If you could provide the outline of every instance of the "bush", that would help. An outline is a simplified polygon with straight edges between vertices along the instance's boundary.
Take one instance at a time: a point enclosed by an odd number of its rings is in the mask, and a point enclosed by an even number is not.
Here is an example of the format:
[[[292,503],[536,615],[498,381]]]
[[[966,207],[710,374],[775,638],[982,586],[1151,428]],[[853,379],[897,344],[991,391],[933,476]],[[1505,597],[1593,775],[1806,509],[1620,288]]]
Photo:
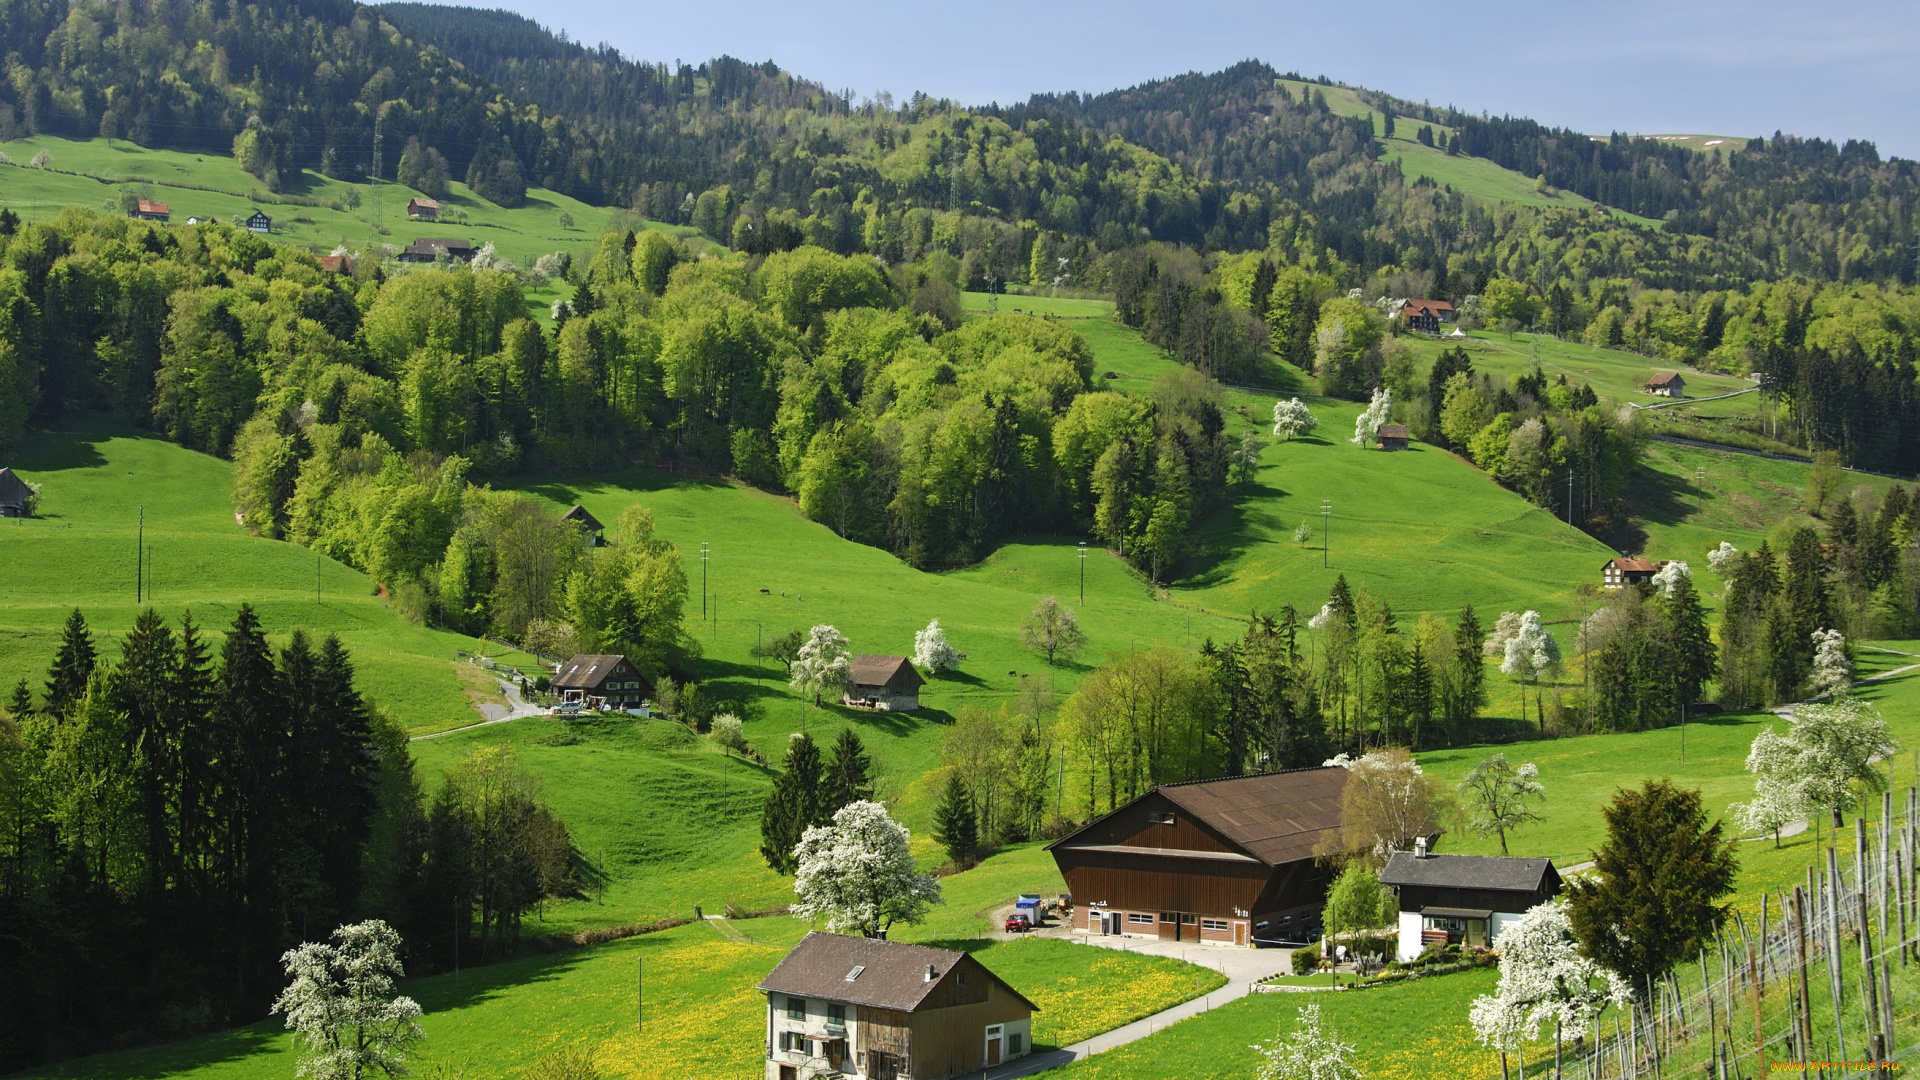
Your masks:
[[[1320,958],[1320,951],[1317,945],[1294,950],[1291,957],[1292,970],[1295,975],[1308,975],[1314,973],[1317,969]]]
[[[553,1052],[543,1057],[534,1063],[524,1075],[524,1080],[603,1080],[604,1074],[599,1068],[592,1050],[583,1048]]]

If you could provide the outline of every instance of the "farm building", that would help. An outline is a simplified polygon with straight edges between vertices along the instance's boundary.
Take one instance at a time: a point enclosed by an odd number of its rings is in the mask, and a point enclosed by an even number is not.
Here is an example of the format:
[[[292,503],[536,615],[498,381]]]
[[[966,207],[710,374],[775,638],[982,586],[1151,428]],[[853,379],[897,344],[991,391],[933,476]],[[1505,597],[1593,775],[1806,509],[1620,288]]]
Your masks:
[[[134,210],[131,216],[137,219],[164,222],[168,221],[170,216],[170,209],[167,203],[145,199],[138,199]]]
[[[256,209],[246,220],[245,225],[248,231],[261,234],[269,234],[272,230],[272,220],[270,216]]]
[[[562,521],[573,523],[581,528],[587,538],[588,546],[601,546],[604,542],[603,535],[604,525],[581,505],[575,504],[560,517]]]
[[[1341,800],[1349,772],[1337,766],[1162,786],[1049,845],[1071,893],[1075,928],[1093,934],[1115,934],[1230,946],[1311,939],[1317,932],[1332,869],[1315,863],[1315,847],[1341,828]]]
[[[1396,890],[1399,909],[1398,960],[1414,960],[1428,945],[1457,944],[1486,947],[1494,944],[1505,927],[1534,905],[1550,900],[1561,889],[1561,878],[1549,859],[1435,854],[1429,851],[1423,837],[1412,852],[1394,852],[1380,875],[1382,884]]]
[[[1653,376],[1643,387],[1644,392],[1654,395],[1675,398],[1684,398],[1684,380],[1679,373],[1668,373]]]
[[[427,197],[416,197],[409,200],[406,209],[407,218],[419,220],[437,220],[439,207],[437,201]]]
[[[1609,560],[1603,567],[1603,586],[1607,589],[1616,590],[1632,584],[1650,583],[1658,571],[1668,564],[1666,560],[1654,561],[1639,557],[1622,556]]]
[[[1442,323],[1452,323],[1455,317],[1453,305],[1445,301],[1420,299],[1406,299],[1398,304],[1394,317],[1409,329],[1439,334]]]
[[[322,272],[341,274],[351,274],[353,270],[353,262],[350,256],[343,255],[326,255],[317,257]]]
[[[843,695],[843,704],[889,711],[909,711],[918,709],[918,689],[925,681],[905,657],[867,654],[856,654],[851,663],[851,687]]]
[[[416,238],[397,256],[401,262],[430,263],[443,258],[465,261],[473,259],[475,247],[468,241],[456,239],[430,238]]]
[[[639,708],[652,692],[652,685],[624,656],[617,654],[579,654],[564,663],[552,680],[552,688],[561,695],[563,701],[594,707],[604,705],[619,709]]]
[[[35,490],[9,468],[0,467],[0,517],[28,517],[35,495]]]
[[[993,1067],[1031,1052],[1031,1017],[1038,1007],[966,953],[909,944],[810,932],[756,988],[767,996],[766,1080],[808,1080],[812,1077],[858,1075],[869,1080],[940,1080]]]
[[[1397,424],[1383,424],[1376,431],[1376,445],[1381,450],[1406,450],[1409,443],[1409,432],[1405,426]]]

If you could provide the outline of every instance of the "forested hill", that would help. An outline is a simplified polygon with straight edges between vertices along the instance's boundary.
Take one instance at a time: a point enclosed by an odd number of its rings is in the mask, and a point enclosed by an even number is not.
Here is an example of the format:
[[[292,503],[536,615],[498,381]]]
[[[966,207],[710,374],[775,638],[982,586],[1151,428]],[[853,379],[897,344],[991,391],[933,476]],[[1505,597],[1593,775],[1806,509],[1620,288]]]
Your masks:
[[[530,184],[700,228],[722,242],[760,254],[806,243],[903,262],[940,248],[962,257],[970,284],[992,276],[1103,288],[1098,257],[1150,238],[1217,250],[1266,250],[1347,281],[1382,269],[1430,275],[1436,292],[1461,296],[1497,274],[1611,303],[1610,291],[1648,287],[1700,292],[1797,277],[1843,282],[1911,283],[1920,185],[1912,162],[1881,159],[1871,145],[1774,136],[1722,156],[1643,139],[1601,139],[1524,120],[1437,109],[1365,90],[1301,83],[1255,61],[1093,96],[1043,95],[1011,108],[966,108],[926,97],[858,102],[766,63],[721,59],[669,67],[574,43],[512,13],[406,3],[371,9],[348,0],[166,0],[114,7],[94,0],[17,0],[0,7],[0,41],[10,72],[0,89],[0,140],[41,132],[233,154],[268,187],[299,187],[301,169],[344,178],[394,178],[409,149],[506,206]],[[1535,207],[1479,201],[1425,178],[1410,181],[1384,133],[1388,115],[1416,124],[1438,154],[1481,158],[1531,180],[1666,222],[1658,231],[1576,204]]]

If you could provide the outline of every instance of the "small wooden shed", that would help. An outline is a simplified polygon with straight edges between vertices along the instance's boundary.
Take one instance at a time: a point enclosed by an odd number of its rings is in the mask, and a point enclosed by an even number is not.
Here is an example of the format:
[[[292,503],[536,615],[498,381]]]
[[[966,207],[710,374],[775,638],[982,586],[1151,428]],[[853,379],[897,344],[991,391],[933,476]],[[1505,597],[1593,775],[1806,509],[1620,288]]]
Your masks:
[[[406,208],[407,215],[410,219],[425,220],[436,220],[439,208],[436,200],[422,196],[410,199]]]
[[[1685,398],[1684,379],[1677,371],[1653,376],[1642,388],[1648,394],[1675,398]]]
[[[852,686],[843,696],[843,704],[887,711],[910,711],[918,708],[917,690],[925,682],[906,657],[865,654],[856,654],[851,663]]]
[[[136,202],[136,207],[131,216],[137,219],[164,222],[168,221],[170,216],[170,209],[168,203],[139,198]]]
[[[1406,450],[1409,443],[1409,434],[1405,425],[1393,424],[1383,424],[1376,430],[1376,445],[1380,450]]]
[[[604,542],[603,534],[604,530],[603,524],[581,505],[576,504],[561,516],[561,520],[579,526],[588,539],[588,546],[601,546]]]
[[[31,487],[8,467],[0,467],[0,517],[28,517],[35,493]]]

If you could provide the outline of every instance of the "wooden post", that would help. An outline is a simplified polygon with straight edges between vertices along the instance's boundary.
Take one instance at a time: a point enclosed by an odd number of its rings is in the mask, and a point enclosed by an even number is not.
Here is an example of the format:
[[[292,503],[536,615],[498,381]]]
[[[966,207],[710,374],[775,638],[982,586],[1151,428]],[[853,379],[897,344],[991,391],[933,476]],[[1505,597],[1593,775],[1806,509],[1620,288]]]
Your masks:
[[[1879,1028],[1878,980],[1872,947],[1872,934],[1867,889],[1871,879],[1868,861],[1868,847],[1865,834],[1866,818],[1856,817],[1856,892],[1854,912],[1859,922],[1859,938],[1861,965],[1863,1035],[1865,1039],[1865,1056],[1876,1061],[1884,1059],[1884,1044]],[[1834,966],[1838,967],[1837,955]]]
[[[1765,964],[1766,960],[1764,948],[1768,933],[1768,908],[1769,894],[1762,892],[1758,931],[1763,947],[1757,972],[1751,973],[1759,979],[1764,980],[1766,971]],[[1740,925],[1743,938],[1747,937],[1743,920]],[[1749,953],[1752,945],[1749,941]]]
[[[1799,979],[1799,1000],[1796,1014],[1799,1030],[1799,1058],[1804,1061],[1812,1057],[1812,1038],[1809,979],[1807,972],[1807,944],[1806,899],[1796,885],[1790,919],[1794,928],[1794,960]]]
[[[1839,902],[1841,879],[1838,868],[1836,848],[1829,846],[1826,850],[1828,869],[1825,882],[1826,890],[1827,965],[1835,1022],[1835,1047],[1839,1054],[1844,1055],[1843,1028],[1843,995],[1841,928],[1842,908]]]
[[[1752,938],[1748,935],[1744,922],[1736,911],[1736,918],[1746,950],[1747,978],[1754,1031],[1756,1060],[1759,1072],[1764,1075],[1768,1069],[1761,1003],[1760,960],[1756,956]],[[1761,940],[1763,952],[1767,941],[1763,932]]]

